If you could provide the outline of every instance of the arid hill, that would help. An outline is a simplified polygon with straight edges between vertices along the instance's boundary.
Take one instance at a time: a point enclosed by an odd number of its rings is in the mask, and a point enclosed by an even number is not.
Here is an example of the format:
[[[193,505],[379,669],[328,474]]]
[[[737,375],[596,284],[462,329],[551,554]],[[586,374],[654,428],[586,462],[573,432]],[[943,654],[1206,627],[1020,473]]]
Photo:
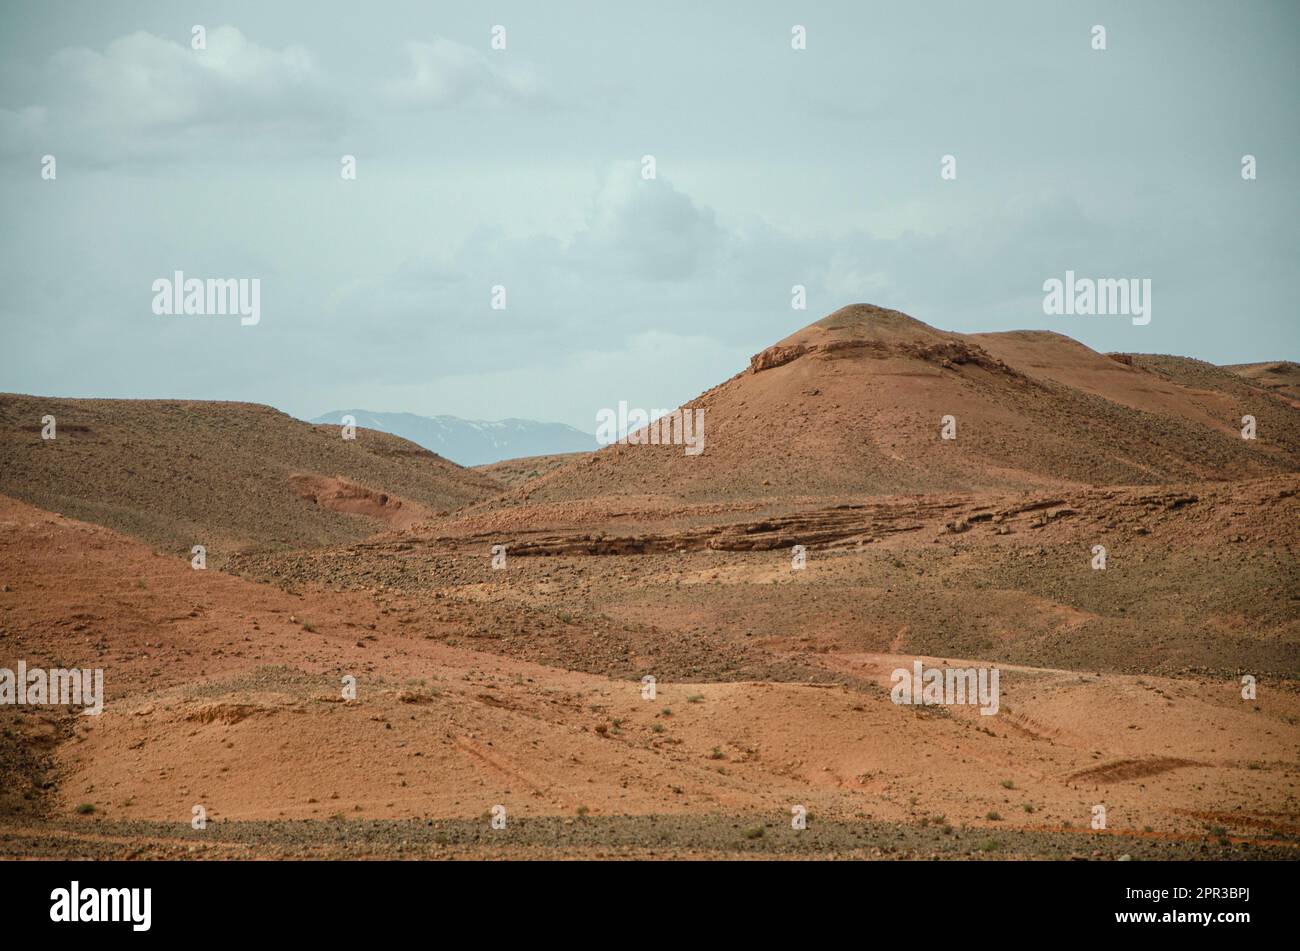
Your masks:
[[[355,440],[343,441],[338,427],[307,425],[267,406],[232,402],[62,399],[0,394],[0,491],[43,508],[133,534],[171,552],[185,552],[202,543],[218,565],[233,549],[298,546],[348,542],[492,495],[501,487],[487,476],[460,467],[401,438],[360,429]],[[56,439],[42,439],[42,418],[55,416]]]
[[[614,445],[521,487],[533,501],[554,501],[605,496],[645,496],[677,501],[1027,489],[1066,485],[1150,484],[1260,477],[1300,469],[1300,408],[1223,368],[1174,358],[1102,355],[1064,336],[1046,331],[964,335],[940,331],[899,312],[856,304],[837,311],[755,355],[746,370],[688,404],[705,411],[705,450],[689,457],[679,445]],[[1241,417],[1257,417],[1259,439],[1241,439]],[[956,439],[941,439],[942,419],[955,418]]]
[[[473,467],[474,471],[479,472],[499,482],[504,486],[513,487],[544,475],[591,455],[589,452],[572,452],[513,458]]]
[[[1295,403],[1300,404],[1300,364],[1289,361],[1272,361],[1259,363],[1230,365],[1223,368],[1243,377],[1278,393]]]

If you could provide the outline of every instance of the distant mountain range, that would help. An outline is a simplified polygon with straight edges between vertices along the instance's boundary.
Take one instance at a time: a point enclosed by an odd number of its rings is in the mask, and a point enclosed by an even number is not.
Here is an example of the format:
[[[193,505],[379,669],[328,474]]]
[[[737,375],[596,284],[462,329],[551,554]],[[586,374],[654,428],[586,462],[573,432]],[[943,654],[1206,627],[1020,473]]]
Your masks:
[[[346,409],[329,412],[313,419],[311,423],[339,425],[344,414],[354,416],[358,427],[372,429],[402,437],[463,466],[477,466],[520,457],[595,450],[599,447],[595,436],[565,424],[540,422],[514,418],[497,421],[468,420],[446,415],[430,417],[400,412],[377,412],[361,409]]]

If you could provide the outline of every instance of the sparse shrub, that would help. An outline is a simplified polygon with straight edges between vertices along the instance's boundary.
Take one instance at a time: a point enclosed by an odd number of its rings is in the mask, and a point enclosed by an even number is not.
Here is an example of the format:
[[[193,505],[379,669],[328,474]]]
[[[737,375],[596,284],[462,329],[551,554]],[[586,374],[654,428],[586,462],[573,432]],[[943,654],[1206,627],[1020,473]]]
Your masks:
[[[96,810],[95,804],[83,802],[77,805],[75,810],[78,814],[85,815],[93,814]]]
[[[1000,821],[1002,818],[999,812],[995,810],[991,810],[986,813],[985,819],[992,821]]]
[[[692,694],[687,697],[687,701],[690,703],[698,703],[703,702],[704,696],[700,694]]]
[[[1000,785],[1005,789],[1011,790],[1016,788],[1014,780],[1007,779],[1001,781]]]
[[[765,827],[760,825],[746,830],[745,835],[747,839],[756,840],[765,837]]]

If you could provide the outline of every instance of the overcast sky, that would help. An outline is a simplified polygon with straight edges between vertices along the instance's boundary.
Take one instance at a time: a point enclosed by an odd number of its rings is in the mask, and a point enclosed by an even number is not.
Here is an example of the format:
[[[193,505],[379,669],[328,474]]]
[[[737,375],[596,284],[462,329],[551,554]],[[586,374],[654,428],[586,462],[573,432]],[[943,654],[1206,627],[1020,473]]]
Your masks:
[[[839,306],[865,301],[902,310],[946,331],[1052,328],[1100,350],[1179,353],[1221,363],[1300,358],[1296,262],[1300,241],[1300,3],[1239,3],[595,3],[61,2],[0,4],[0,390],[67,396],[176,397],[261,401],[302,417],[349,406],[491,419],[512,416],[570,423],[591,432],[602,406],[673,407],[740,371],[752,354]],[[1152,322],[1043,314],[1043,282],[1070,269],[1081,276],[1152,279]],[[261,321],[154,315],[152,283],[179,270],[188,277],[260,279]],[[807,286],[807,311],[791,309],[793,284]],[[1242,155],[1256,155],[1257,180],[1241,178]],[[940,178],[942,156],[956,156],[956,180]],[[356,156],[356,180],[341,178],[342,155]],[[191,49],[193,25],[206,26],[206,50]],[[806,50],[791,49],[793,25],[806,26]],[[491,309],[493,284],[506,287],[506,309]],[[1106,50],[1093,50],[1093,25],[1106,27]],[[43,155],[56,156],[56,178],[42,178]],[[657,178],[642,178],[643,155],[655,156]],[[496,24],[505,26],[506,50],[490,46]]]

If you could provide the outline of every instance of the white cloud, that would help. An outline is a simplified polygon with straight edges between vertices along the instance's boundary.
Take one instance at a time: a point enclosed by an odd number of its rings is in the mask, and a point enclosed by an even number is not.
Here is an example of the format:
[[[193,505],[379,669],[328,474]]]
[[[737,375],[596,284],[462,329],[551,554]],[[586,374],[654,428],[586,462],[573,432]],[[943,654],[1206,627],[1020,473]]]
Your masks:
[[[690,278],[719,259],[725,249],[727,237],[711,209],[700,206],[665,179],[644,180],[636,164],[620,162],[609,171],[597,194],[587,228],[576,236],[572,251],[579,260],[607,269],[612,266],[625,273],[647,281],[678,281]]]
[[[34,103],[12,103],[0,112],[1,152],[21,157],[50,152],[107,164],[128,159],[216,159],[236,153],[286,153],[376,139],[372,122],[397,109],[519,104],[534,110],[549,105],[545,90],[530,66],[443,38],[405,44],[406,71],[388,82],[365,79],[346,82],[330,77],[307,48],[294,43],[278,48],[260,45],[231,25],[208,29],[205,49],[192,49],[189,34],[175,39],[139,30],[111,41],[102,49],[79,47],[56,50],[42,68],[26,76]]]
[[[542,86],[530,67],[510,61],[496,62],[481,50],[437,36],[430,42],[409,42],[405,45],[407,72],[387,84],[386,91],[393,101],[407,106],[438,108],[466,104],[539,103],[543,98]]]
[[[231,147],[283,146],[287,139],[320,133],[340,118],[341,108],[310,52],[292,44],[278,50],[258,45],[229,25],[208,30],[205,49],[195,50],[189,44],[139,31],[113,40],[101,51],[83,47],[61,49],[52,55],[39,75],[40,103],[0,113],[0,128],[14,153],[39,149],[91,156],[98,160],[199,152],[227,154]]]
[[[324,78],[307,50],[294,44],[277,51],[257,45],[232,26],[220,26],[207,33],[206,49],[199,50],[141,31],[112,41],[102,53],[84,48],[62,50],[53,56],[50,66],[55,75],[66,77],[63,105],[76,109],[86,123],[127,131],[140,131],[162,126],[260,122],[268,119],[297,117],[325,106]]]

